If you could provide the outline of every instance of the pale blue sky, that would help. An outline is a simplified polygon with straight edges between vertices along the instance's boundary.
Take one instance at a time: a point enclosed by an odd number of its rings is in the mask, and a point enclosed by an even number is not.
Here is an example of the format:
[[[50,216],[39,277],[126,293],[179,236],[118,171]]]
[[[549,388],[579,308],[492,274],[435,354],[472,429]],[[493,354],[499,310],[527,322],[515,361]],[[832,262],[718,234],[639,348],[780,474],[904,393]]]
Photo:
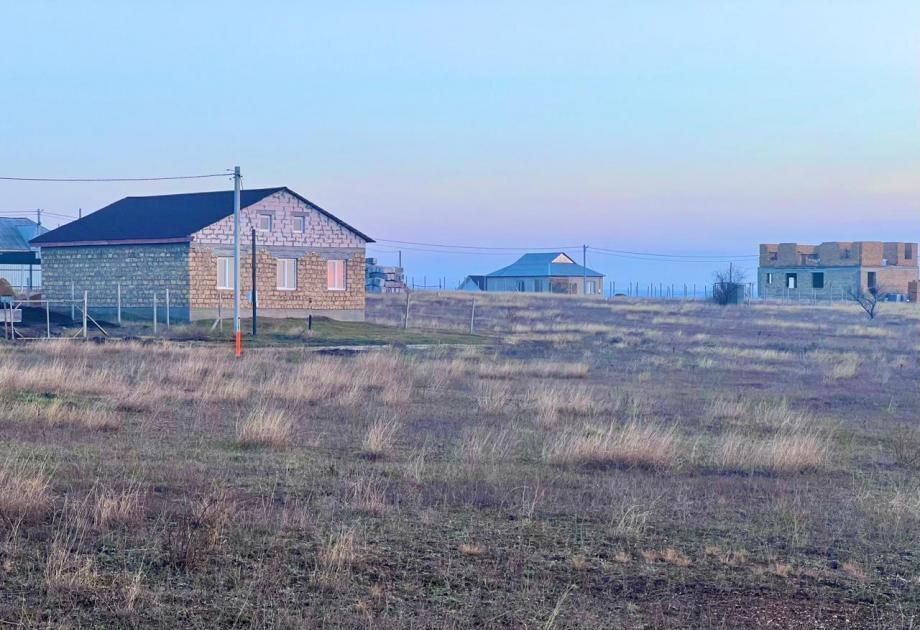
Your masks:
[[[288,185],[375,237],[413,241],[519,247],[588,244],[608,248],[701,254],[754,253],[761,240],[920,239],[920,4],[914,0],[724,1],[540,2],[336,2],[50,2],[6,3],[0,16],[1,176],[124,176],[214,172],[240,163],[248,187]],[[68,212],[95,209],[125,195],[213,188],[218,182],[158,184],[29,184],[0,182],[0,212],[38,207]],[[619,281],[703,282],[709,278],[713,264],[657,264],[593,255],[588,263]],[[451,279],[500,267],[515,256],[457,256],[405,251],[409,274]]]

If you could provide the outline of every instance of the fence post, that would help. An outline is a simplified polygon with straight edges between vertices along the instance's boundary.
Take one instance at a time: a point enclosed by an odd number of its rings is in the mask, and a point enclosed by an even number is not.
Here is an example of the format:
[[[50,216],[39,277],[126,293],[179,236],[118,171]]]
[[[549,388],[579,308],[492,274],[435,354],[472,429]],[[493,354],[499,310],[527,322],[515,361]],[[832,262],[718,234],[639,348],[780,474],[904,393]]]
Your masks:
[[[169,292],[168,287],[165,291],[165,296],[166,318],[166,328],[169,329],[170,327],[170,305]]]
[[[49,339],[51,338],[50,331],[50,302],[46,298],[45,303],[46,309],[46,330],[47,338]]]
[[[470,335],[474,334],[474,327],[475,309],[476,305],[475,302],[475,298],[473,298],[471,304],[470,330]]]
[[[87,322],[88,300],[88,291],[84,291],[83,306],[83,318],[82,316],[83,334],[84,340],[88,339],[87,338]]]
[[[153,331],[155,335],[157,332],[157,295],[155,291],[153,294]]]
[[[74,282],[72,280],[71,285],[71,318],[72,322],[75,321],[75,303],[76,303]]]
[[[411,294],[408,290],[406,293],[407,297],[406,302],[406,306],[404,324],[404,330],[408,330],[409,319],[410,297]]]
[[[117,322],[119,326],[122,324],[121,301],[121,286],[120,281],[117,285]]]

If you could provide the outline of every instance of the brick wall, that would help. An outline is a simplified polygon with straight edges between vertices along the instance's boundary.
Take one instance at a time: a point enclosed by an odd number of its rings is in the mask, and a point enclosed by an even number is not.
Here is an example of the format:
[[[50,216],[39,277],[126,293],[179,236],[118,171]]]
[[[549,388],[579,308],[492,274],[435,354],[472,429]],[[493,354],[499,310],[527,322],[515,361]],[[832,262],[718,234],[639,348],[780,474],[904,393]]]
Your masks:
[[[241,211],[241,265],[242,307],[249,309],[251,305],[248,299],[251,288],[251,229],[259,226],[258,215],[271,215],[271,230],[256,230],[257,266],[257,298],[260,311],[267,315],[296,317],[310,310],[336,317],[363,318],[365,303],[364,268],[365,240],[352,231],[286,191],[280,191]],[[230,216],[207,227],[194,234],[189,260],[192,316],[211,317],[220,300],[224,309],[232,309],[232,290],[217,290],[217,257],[232,256],[233,220]],[[297,290],[277,289],[277,258],[293,258],[297,260]],[[346,260],[346,290],[328,290],[327,285],[327,261],[332,259]],[[299,217],[304,219],[305,231],[296,231]]]
[[[261,249],[257,247],[257,298],[259,308],[268,311],[281,309],[295,311],[363,311],[365,307],[364,262],[364,249],[318,249],[297,253],[287,249]],[[200,245],[192,245],[189,256],[189,266],[191,282],[191,308],[209,311],[217,308],[220,300],[224,309],[232,309],[233,290],[217,289],[217,260],[219,256],[232,256],[232,249]],[[295,290],[277,289],[277,258],[296,258],[297,273]],[[327,286],[327,262],[331,259],[346,259],[346,290],[330,290]],[[248,309],[251,305],[248,299],[252,284],[251,248],[242,248],[241,253],[241,303]]]
[[[90,305],[94,307],[115,307],[117,300],[118,283],[120,283],[123,309],[137,308],[152,309],[153,292],[157,292],[162,307],[166,289],[169,289],[171,306],[180,309],[188,307],[189,285],[188,261],[189,245],[182,244],[89,246],[42,248],[43,294],[50,300],[70,299],[72,281],[76,297],[82,298],[83,291],[87,291]],[[56,310],[69,312],[70,306],[53,305]]]

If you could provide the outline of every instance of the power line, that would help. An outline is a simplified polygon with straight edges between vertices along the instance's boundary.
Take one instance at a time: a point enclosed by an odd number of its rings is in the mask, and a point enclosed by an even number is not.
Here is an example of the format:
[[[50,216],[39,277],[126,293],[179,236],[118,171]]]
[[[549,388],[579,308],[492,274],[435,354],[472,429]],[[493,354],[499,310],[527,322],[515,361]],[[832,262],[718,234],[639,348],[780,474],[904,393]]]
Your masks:
[[[457,249],[490,250],[517,251],[551,250],[554,251],[582,247],[579,245],[559,246],[551,247],[504,247],[463,245],[430,243],[405,241],[377,238],[376,241],[380,242],[397,244],[402,245],[408,245]]]
[[[482,255],[505,255],[512,252],[521,251],[538,251],[542,250],[559,251],[575,249],[582,246],[534,247],[516,247],[512,246],[504,247],[448,244],[408,241],[402,241],[391,239],[375,239],[379,242],[398,245],[405,249],[432,253]],[[612,256],[645,260],[657,260],[679,262],[729,262],[733,260],[744,260],[757,259],[758,255],[689,254],[682,254],[655,252],[646,252],[601,248],[589,246],[590,251]]]
[[[91,178],[67,178],[45,177],[26,177],[0,176],[0,180],[7,181],[46,182],[128,182],[182,180],[201,179],[220,177],[228,177],[233,175],[228,173],[217,173],[215,174],[187,175],[177,176],[147,177],[136,177],[114,178],[103,177]]]
[[[626,255],[656,257],[668,258],[691,259],[723,259],[727,260],[734,259],[739,259],[758,258],[759,256],[754,254],[742,255],[704,254],[699,255],[693,254],[680,254],[649,252],[643,252],[624,250],[619,250],[593,247],[589,247],[592,251],[605,253],[613,255]]]

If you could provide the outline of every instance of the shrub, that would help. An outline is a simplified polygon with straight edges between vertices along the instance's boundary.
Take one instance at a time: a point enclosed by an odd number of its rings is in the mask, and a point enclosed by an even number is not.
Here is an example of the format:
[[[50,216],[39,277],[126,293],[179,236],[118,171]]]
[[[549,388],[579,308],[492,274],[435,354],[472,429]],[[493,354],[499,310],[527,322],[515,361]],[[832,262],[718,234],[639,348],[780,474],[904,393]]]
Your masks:
[[[293,430],[293,422],[285,411],[277,409],[269,409],[259,406],[251,411],[238,427],[238,443],[247,446],[265,446],[275,448],[284,448],[290,444]]]

